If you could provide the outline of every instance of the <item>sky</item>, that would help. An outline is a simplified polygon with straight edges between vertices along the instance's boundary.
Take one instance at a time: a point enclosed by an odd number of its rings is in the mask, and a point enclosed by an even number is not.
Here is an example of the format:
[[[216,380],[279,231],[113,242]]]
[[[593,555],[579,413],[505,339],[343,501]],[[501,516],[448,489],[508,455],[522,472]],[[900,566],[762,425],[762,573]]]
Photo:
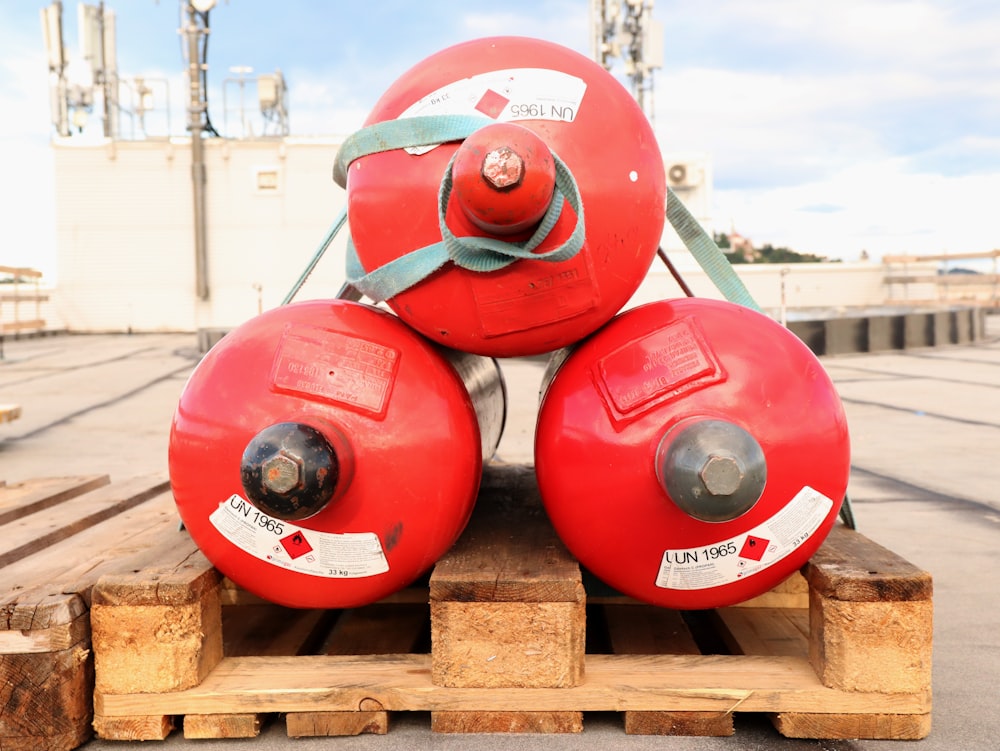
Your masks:
[[[656,0],[652,13],[664,29],[664,65],[654,75],[654,124],[661,151],[706,153],[713,173],[712,228],[723,232],[736,231],[754,241],[847,261],[897,254],[982,252],[1000,247],[1000,43],[1000,3],[990,0],[719,0],[704,3]],[[255,74],[281,69],[288,86],[291,135],[345,135],[357,130],[381,94],[415,63],[453,44],[492,35],[532,36],[590,54],[589,0],[466,0],[460,3],[402,1],[220,0],[210,14],[209,70],[210,116],[217,127],[223,88],[233,98],[231,66],[252,66]],[[0,161],[7,178],[0,183],[0,265],[31,265],[56,278],[49,74],[39,12],[48,2],[0,0]],[[184,136],[184,89],[179,0],[106,0],[116,16],[119,75],[169,82],[174,110],[170,131]],[[64,2],[64,36],[71,60],[79,59],[76,2]]]

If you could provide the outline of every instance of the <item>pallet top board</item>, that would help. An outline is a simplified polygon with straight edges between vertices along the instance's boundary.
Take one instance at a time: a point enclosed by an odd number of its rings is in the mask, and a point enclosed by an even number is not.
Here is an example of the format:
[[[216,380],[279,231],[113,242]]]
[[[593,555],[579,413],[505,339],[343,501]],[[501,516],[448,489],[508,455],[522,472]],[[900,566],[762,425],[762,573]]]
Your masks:
[[[57,505],[77,496],[108,484],[111,479],[106,475],[91,475],[87,476],[61,477],[38,479],[12,485],[5,485],[0,492],[0,525],[5,525],[12,521]]]
[[[929,574],[891,551],[841,525],[835,525],[824,543],[802,570],[811,587],[830,599],[853,602],[898,602],[931,600],[933,591],[932,578]]]
[[[454,546],[437,564],[430,579],[430,597],[431,601],[520,602],[575,602],[584,597],[579,566],[549,525],[540,499],[532,467],[527,465],[486,465],[474,515],[468,526]]]
[[[178,532],[176,510],[164,476],[158,474],[107,485],[107,477],[36,481],[0,488],[0,499],[7,521],[0,528],[16,555],[4,551],[0,572],[0,633],[5,654],[37,650],[40,632],[51,629],[63,630],[89,608],[91,589],[101,574],[144,565],[144,555],[160,559],[170,550],[181,550],[183,540]],[[12,498],[21,499],[22,504],[10,503]],[[75,492],[82,488],[91,488],[90,492]],[[63,638],[52,632],[51,638]]]
[[[40,500],[28,513],[17,513],[27,511],[26,503],[8,509],[8,519],[1,529],[8,544],[5,550],[0,550],[0,568],[53,545],[164,492],[166,485],[165,481],[151,481],[147,478],[136,478],[124,483],[97,487],[90,492],[63,498],[57,506],[44,506],[45,499]],[[89,485],[81,483],[73,487],[74,491]],[[96,485],[101,478],[97,478],[90,486]]]

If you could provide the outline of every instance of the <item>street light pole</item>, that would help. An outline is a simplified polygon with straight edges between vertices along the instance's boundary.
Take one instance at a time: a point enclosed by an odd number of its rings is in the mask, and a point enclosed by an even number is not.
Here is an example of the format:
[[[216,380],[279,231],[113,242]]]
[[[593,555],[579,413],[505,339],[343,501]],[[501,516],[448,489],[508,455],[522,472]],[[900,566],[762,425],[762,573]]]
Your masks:
[[[197,12],[192,1],[187,3],[187,23],[185,30],[188,47],[188,76],[189,80],[188,129],[191,137],[194,239],[195,245],[195,280],[197,298],[204,301],[209,299],[206,217],[206,172],[204,158],[203,132],[206,107],[201,75],[203,63],[200,52],[200,37],[209,31],[199,23]]]
[[[790,268],[784,266],[780,271],[780,321],[781,325],[787,328],[787,307],[786,284],[786,277],[790,272]]]

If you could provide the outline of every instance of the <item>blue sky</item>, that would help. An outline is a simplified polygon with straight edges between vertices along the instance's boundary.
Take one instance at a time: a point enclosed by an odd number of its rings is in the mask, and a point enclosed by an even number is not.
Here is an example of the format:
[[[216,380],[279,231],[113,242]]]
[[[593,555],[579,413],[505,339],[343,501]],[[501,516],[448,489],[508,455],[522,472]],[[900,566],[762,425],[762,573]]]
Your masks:
[[[665,66],[655,74],[656,131],[664,152],[707,152],[714,174],[713,221],[719,230],[734,228],[755,241],[855,261],[863,248],[871,255],[983,251],[1000,246],[996,204],[1000,185],[1000,5],[993,0],[756,0],[717,0],[705,3],[657,0],[653,13],[664,27]],[[231,65],[250,65],[258,74],[280,68],[288,83],[292,135],[348,134],[358,127],[382,92],[413,64],[449,45],[497,33],[536,36],[589,54],[588,0],[467,0],[461,3],[220,0],[210,16],[209,77],[215,104]],[[21,179],[0,188],[8,241],[0,251],[0,263],[24,263],[49,268],[53,239],[47,67],[38,11],[48,2],[0,0],[0,160]],[[183,101],[179,0],[107,0],[117,15],[119,73],[171,80],[173,101]],[[64,4],[65,35],[71,56],[76,54],[76,2]],[[183,134],[183,115],[177,115],[172,130]]]

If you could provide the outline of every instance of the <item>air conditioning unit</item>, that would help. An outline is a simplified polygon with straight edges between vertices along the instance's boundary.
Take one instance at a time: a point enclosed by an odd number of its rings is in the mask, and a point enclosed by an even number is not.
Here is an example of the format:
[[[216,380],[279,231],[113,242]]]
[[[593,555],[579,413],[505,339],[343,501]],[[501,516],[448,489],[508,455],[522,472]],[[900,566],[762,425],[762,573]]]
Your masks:
[[[682,162],[676,162],[668,165],[666,172],[668,184],[672,189],[694,188],[701,184],[702,180],[702,172],[701,168],[693,164]]]

